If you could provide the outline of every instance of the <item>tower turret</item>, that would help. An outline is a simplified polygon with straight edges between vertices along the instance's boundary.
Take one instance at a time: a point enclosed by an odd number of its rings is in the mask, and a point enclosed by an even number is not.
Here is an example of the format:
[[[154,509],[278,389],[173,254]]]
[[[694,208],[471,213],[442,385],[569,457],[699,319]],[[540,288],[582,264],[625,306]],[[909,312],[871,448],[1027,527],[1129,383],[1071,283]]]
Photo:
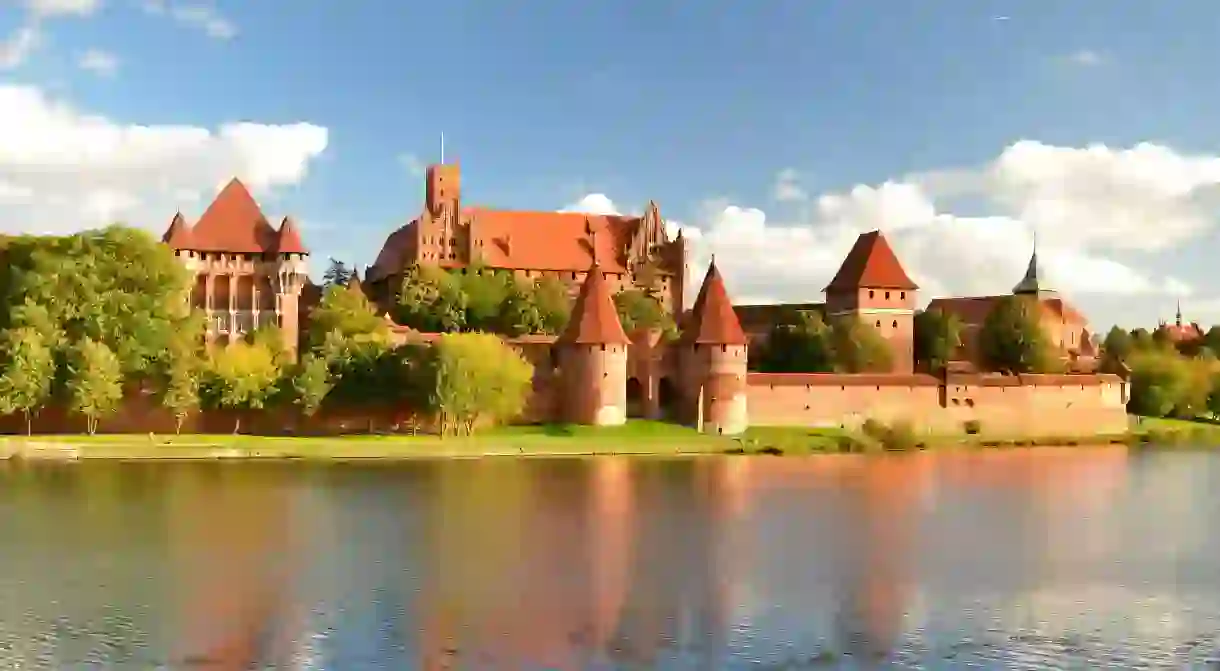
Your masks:
[[[914,370],[913,327],[917,286],[906,273],[881,231],[872,231],[859,236],[835,276],[825,289],[827,317],[853,317],[875,328],[889,344],[892,352],[893,372],[908,373]]]
[[[1039,262],[1035,238],[1033,249],[1024,275],[1020,282],[1013,288],[1012,293],[1016,295],[1022,295],[1040,299],[1057,297],[1057,292],[1047,284]]]
[[[560,368],[560,413],[564,421],[578,424],[601,425],[619,425],[625,423],[627,411],[627,353],[630,342],[623,328],[615,307],[609,285],[600,267],[594,264],[589,270],[574,305],[567,328],[556,342]]]
[[[687,413],[701,430],[707,433],[732,435],[742,433],[749,426],[746,393],[747,357],[748,342],[727,293],[713,257],[681,336],[682,376]]]

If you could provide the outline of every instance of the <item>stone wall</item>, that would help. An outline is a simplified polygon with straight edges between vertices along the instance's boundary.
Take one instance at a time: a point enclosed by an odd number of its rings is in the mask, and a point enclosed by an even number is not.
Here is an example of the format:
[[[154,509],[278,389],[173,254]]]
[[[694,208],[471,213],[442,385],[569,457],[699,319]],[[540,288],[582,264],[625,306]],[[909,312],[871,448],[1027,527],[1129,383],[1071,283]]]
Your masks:
[[[1081,435],[1124,431],[1127,426],[1125,381],[1113,375],[960,375],[943,378],[924,375],[749,374],[748,389],[750,424],[756,426],[831,426],[854,427],[871,418],[883,422],[908,421],[922,429],[938,432],[962,432],[969,421],[978,423],[983,433],[998,435]]]

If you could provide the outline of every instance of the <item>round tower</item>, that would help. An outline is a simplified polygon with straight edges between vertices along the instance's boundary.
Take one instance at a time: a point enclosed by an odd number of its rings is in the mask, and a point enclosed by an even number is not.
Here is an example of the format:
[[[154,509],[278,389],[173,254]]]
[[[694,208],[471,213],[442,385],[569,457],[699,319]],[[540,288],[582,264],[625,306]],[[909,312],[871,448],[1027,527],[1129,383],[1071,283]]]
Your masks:
[[[576,301],[566,330],[556,342],[560,371],[558,382],[559,405],[559,419],[567,423],[604,426],[625,424],[627,413],[628,340],[614,305],[608,282],[599,266],[595,264],[589,270]]]
[[[744,432],[748,426],[747,390],[747,358],[748,342],[724,286],[723,281],[713,259],[702,284],[681,339],[684,395],[695,425],[705,434],[734,435]]]

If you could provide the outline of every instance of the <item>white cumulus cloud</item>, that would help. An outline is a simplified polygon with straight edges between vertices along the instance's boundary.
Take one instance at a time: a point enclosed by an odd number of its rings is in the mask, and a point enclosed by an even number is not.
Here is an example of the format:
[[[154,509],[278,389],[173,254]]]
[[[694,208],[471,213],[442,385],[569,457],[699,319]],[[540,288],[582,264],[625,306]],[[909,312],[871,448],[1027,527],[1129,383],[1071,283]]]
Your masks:
[[[78,110],[67,102],[53,99],[37,88],[0,85],[0,232],[65,232],[119,221],[161,232],[178,207],[197,215],[219,186],[235,175],[257,192],[295,184],[304,178],[312,161],[322,154],[328,143],[328,129],[308,123],[273,125],[246,122],[225,124],[216,129],[187,125],[144,125],[123,123]]]
[[[800,215],[778,220],[756,206],[710,199],[683,230],[693,240],[692,279],[697,279],[714,253],[737,302],[817,301],[858,234],[875,229],[884,231],[911,276],[921,287],[921,297],[1008,293],[1024,273],[1036,231],[1043,270],[1053,284],[1087,310],[1099,305],[1106,319],[1122,320],[1122,307],[1142,299],[1148,305],[1193,293],[1188,281],[1130,257],[1177,248],[1213,229],[1220,182],[1220,156],[1182,154],[1168,147],[1146,143],[1123,149],[1104,146],[1064,147],[1020,140],[980,167],[939,169],[808,198],[809,207]],[[585,197],[608,210],[614,204],[601,193]],[[793,177],[781,171],[772,197]]]
[[[119,66],[119,59],[112,53],[96,49],[91,49],[81,53],[77,60],[77,65],[82,69],[104,77],[111,77],[117,73]]]
[[[150,15],[165,16],[181,24],[201,31],[208,36],[220,40],[230,40],[238,34],[238,28],[231,20],[219,12],[213,5],[204,3],[183,3],[164,0],[143,0],[141,7]]]

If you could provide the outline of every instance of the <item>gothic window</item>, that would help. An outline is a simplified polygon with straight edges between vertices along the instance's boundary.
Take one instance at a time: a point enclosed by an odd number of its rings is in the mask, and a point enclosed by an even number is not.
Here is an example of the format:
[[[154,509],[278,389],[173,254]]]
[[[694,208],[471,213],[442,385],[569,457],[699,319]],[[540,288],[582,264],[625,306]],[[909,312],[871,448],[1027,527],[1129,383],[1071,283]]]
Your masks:
[[[901,291],[903,292],[900,292],[900,299],[905,299],[905,291]]]
[[[869,290],[869,299],[874,298],[875,294],[876,293],[872,290]]]
[[[880,320],[877,320],[875,326],[876,328],[880,329],[881,325],[881,324]]]
[[[886,293],[885,291],[885,299],[888,300],[889,300],[891,296],[891,292],[887,291]]]
[[[893,320],[892,327],[895,329],[899,328],[898,327],[898,322],[895,320],[894,322]]]

